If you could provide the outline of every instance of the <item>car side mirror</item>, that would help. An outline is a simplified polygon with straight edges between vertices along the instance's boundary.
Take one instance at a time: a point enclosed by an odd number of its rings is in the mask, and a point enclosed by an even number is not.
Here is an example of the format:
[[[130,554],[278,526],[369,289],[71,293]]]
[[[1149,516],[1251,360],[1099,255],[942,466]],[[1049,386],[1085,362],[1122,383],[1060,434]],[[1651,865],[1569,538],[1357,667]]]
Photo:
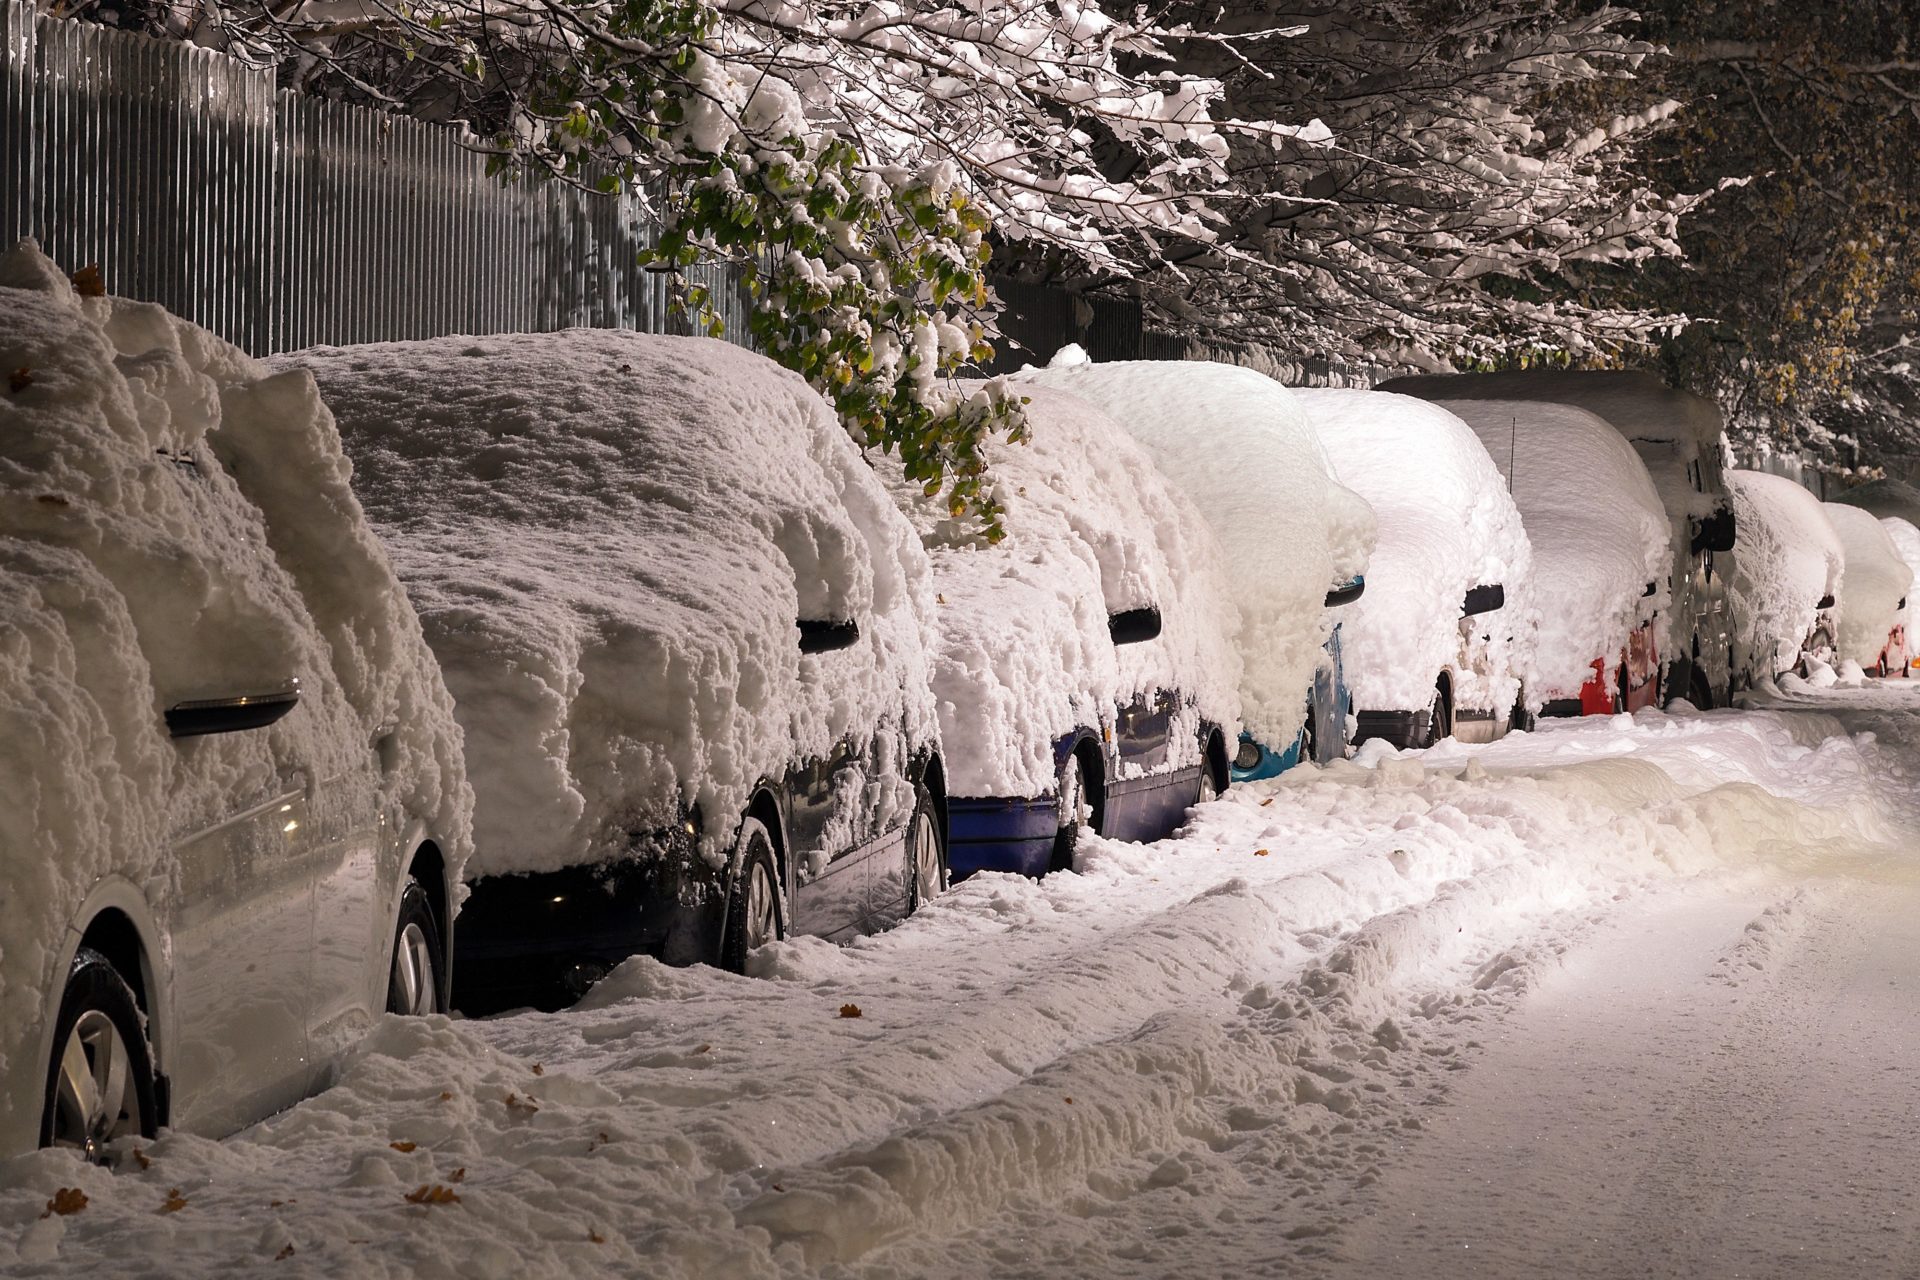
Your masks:
[[[817,654],[845,649],[857,643],[860,634],[858,624],[850,619],[845,621],[800,619],[797,624],[800,635],[799,646],[801,654]]]
[[[1324,599],[1324,608],[1334,608],[1344,606],[1360,599],[1365,591],[1365,576],[1358,576],[1353,579],[1328,591]]]
[[[180,702],[164,711],[164,718],[171,738],[181,738],[247,730],[271,725],[287,715],[300,701],[299,681],[293,680],[286,689],[272,693]]]
[[[1117,646],[1143,642],[1157,638],[1162,632],[1162,618],[1158,608],[1150,606],[1109,614],[1109,629],[1112,643]]]
[[[1736,540],[1736,528],[1734,511],[1729,507],[1719,507],[1710,515],[1695,522],[1692,549],[1695,554],[1703,551],[1728,552],[1733,550]]]
[[[1822,596],[1816,606],[1816,609],[1828,609],[1833,607],[1835,602],[1835,598],[1833,594],[1829,593]]]
[[[1465,595],[1462,606],[1462,615],[1469,617],[1494,611],[1503,607],[1505,602],[1504,587],[1501,583],[1477,586],[1469,590]]]

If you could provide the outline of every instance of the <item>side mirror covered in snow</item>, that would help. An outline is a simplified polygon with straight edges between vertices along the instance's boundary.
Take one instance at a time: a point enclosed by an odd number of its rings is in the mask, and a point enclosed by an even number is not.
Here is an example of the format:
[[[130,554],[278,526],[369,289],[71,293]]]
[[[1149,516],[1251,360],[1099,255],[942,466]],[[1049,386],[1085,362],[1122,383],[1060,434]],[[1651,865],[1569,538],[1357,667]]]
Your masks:
[[[1148,606],[1109,614],[1109,629],[1112,642],[1116,646],[1148,641],[1158,637],[1163,629],[1160,611],[1155,607]]]
[[[171,737],[178,738],[239,731],[268,726],[282,718],[298,704],[300,695],[298,679],[289,682],[288,688],[272,693],[180,702],[165,710],[164,719]]]
[[[797,624],[800,635],[800,651],[804,654],[816,654],[846,649],[857,642],[860,634],[858,624],[852,620],[840,621],[800,619]]]
[[[1462,606],[1462,615],[1469,617],[1501,609],[1505,602],[1503,584],[1473,586],[1465,595]]]
[[[1657,588],[1657,582],[1649,581],[1643,590],[1642,598],[1651,598],[1656,594]]]
[[[1828,609],[1833,607],[1835,603],[1835,596],[1830,593],[1822,596],[1816,606],[1817,609]]]
[[[1733,550],[1736,539],[1735,515],[1730,506],[1717,507],[1711,516],[1695,520],[1692,547],[1695,554],[1703,551],[1726,552]]]
[[[1325,596],[1324,607],[1333,608],[1349,604],[1359,599],[1364,594],[1365,586],[1364,576],[1359,576],[1330,590]]]

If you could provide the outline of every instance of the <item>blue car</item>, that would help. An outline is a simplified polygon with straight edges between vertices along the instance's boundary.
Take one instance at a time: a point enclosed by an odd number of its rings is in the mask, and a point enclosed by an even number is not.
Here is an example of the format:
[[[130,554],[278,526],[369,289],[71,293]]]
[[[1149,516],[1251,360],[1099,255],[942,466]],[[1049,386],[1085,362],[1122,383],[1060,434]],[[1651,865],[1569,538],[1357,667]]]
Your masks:
[[[1350,747],[1347,726],[1353,700],[1345,682],[1341,646],[1341,625],[1336,621],[1323,649],[1327,657],[1316,673],[1308,699],[1307,717],[1298,736],[1284,750],[1276,750],[1243,731],[1231,770],[1231,780],[1237,784],[1272,778],[1306,760],[1323,765],[1346,757]],[[1326,604],[1330,610],[1358,599],[1364,590],[1364,578],[1358,578],[1328,593]]]

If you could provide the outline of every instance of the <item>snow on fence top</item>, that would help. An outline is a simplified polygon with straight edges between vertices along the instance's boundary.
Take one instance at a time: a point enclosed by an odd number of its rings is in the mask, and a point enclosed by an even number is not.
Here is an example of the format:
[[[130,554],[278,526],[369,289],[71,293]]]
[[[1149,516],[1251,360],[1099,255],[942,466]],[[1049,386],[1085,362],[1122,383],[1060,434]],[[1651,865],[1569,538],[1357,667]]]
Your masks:
[[[1539,618],[1528,677],[1530,702],[1577,696],[1597,657],[1612,665],[1632,628],[1649,613],[1668,610],[1671,536],[1666,513],[1641,458],[1620,434],[1594,413],[1570,405],[1529,401],[1447,400],[1444,406],[1471,426],[1508,482],[1533,550],[1532,601]],[[1649,582],[1657,584],[1653,598],[1644,597]]]
[[[1790,479],[1754,471],[1734,470],[1727,474],[1735,505],[1737,538],[1728,585],[1736,646],[1752,657],[1755,677],[1774,676],[1793,667],[1816,620],[1821,599],[1839,592],[1845,563],[1842,544],[1818,497]]]
[[[88,890],[111,873],[166,897],[178,874],[167,862],[169,843],[272,797],[299,768],[322,780],[368,766],[369,742],[389,724],[379,811],[402,809],[432,823],[451,875],[470,852],[470,801],[450,699],[405,598],[348,485],[349,468],[310,380],[298,374],[276,376],[226,343],[150,304],[79,295],[29,240],[0,258],[0,364],[14,377],[0,404],[0,578],[0,847],[12,851],[0,937],[10,974],[45,968]],[[170,740],[162,712],[180,701],[271,693],[299,679],[302,700],[283,720],[257,731]],[[38,1026],[46,982],[0,986],[0,1029]]]
[[[1230,592],[1240,611],[1239,649],[1243,656],[1242,711],[1248,731],[1269,744],[1290,744],[1304,723],[1306,699],[1332,625],[1322,604],[1328,589],[1365,571],[1375,536],[1375,519],[1363,499],[1337,482],[1294,392],[1252,369],[1202,362],[1165,361],[1059,364],[1055,368],[1023,370],[1015,381],[1067,390],[1104,409],[1144,448],[1164,474],[1190,498],[1221,543]]]
[[[1859,507],[1824,502],[1823,507],[1843,547],[1844,565],[1837,601],[1839,610],[1838,656],[1872,669],[1887,641],[1890,629],[1899,620],[1900,604],[1912,585],[1914,574],[1901,557],[1897,547],[1877,517]]]
[[[1461,605],[1470,587],[1500,584],[1508,601],[1492,626],[1487,662],[1490,687],[1456,688],[1457,705],[1502,711],[1513,705],[1519,688],[1513,644],[1530,645],[1533,626],[1528,591],[1533,556],[1522,521],[1499,471],[1472,430],[1449,410],[1411,396],[1369,391],[1332,389],[1295,392],[1340,477],[1370,503],[1378,521],[1378,540],[1368,565],[1366,594],[1342,612],[1345,675],[1357,706],[1372,710],[1425,709],[1443,669],[1479,684],[1461,665]]]
[[[1109,418],[1084,400],[1046,388],[1024,388],[1033,435],[1027,444],[990,439],[985,450],[996,499],[1004,508],[1007,537],[991,547],[980,544],[974,522],[949,518],[944,503],[903,478],[896,460],[881,460],[880,471],[924,537],[934,568],[939,649],[933,674],[952,795],[1039,797],[1056,787],[1053,743],[1076,728],[1111,726],[1117,703],[1175,687],[1232,739],[1238,728],[1240,655],[1233,644],[1239,618],[1227,590],[1218,546],[1190,504],[1155,468],[1149,456]],[[1109,614],[1142,607],[1158,607],[1164,626],[1157,640],[1115,647],[1108,629]],[[1175,766],[1198,760],[1198,735],[1174,733]]]
[[[1900,480],[1885,478],[1870,481],[1848,489],[1833,497],[1832,501],[1865,509],[1880,517],[1898,517],[1920,526],[1920,490]]]
[[[581,329],[551,333],[315,349],[278,359],[311,368],[341,425],[367,508],[386,537],[454,693],[478,796],[474,869],[479,875],[556,869],[624,854],[632,833],[671,823],[683,806],[699,806],[704,856],[722,861],[753,786],[852,738],[902,758],[936,741],[925,649],[931,600],[925,552],[827,406],[801,379],[764,358],[717,341]],[[846,650],[802,657],[796,621],[855,621],[861,639]],[[889,818],[911,809],[911,788],[896,777],[873,803]]]

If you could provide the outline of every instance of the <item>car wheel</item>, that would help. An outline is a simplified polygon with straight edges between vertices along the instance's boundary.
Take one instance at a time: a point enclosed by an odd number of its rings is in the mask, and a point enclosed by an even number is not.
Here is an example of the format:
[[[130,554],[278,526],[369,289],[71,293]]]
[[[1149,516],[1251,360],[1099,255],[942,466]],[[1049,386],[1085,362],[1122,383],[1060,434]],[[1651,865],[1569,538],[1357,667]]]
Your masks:
[[[916,804],[909,828],[906,857],[908,861],[908,891],[907,914],[911,915],[927,902],[949,888],[950,873],[940,829],[939,816],[931,794],[923,783],[916,786]]]
[[[770,834],[764,824],[750,816],[742,821],[737,847],[736,870],[729,893],[722,943],[721,967],[737,973],[745,973],[748,955],[759,947],[787,936],[779,877]]]
[[[1087,784],[1084,763],[1076,751],[1067,760],[1059,787],[1059,821],[1048,871],[1071,870],[1080,832],[1088,815]]]
[[[108,1144],[123,1136],[153,1137],[159,1127],[151,1050],[133,992],[105,955],[84,947],[75,956],[55,1024],[54,1051],[49,1065],[39,1145],[75,1150],[93,1163],[104,1163]]]
[[[387,1011],[412,1017],[444,1012],[442,1000],[444,953],[441,935],[427,890],[416,878],[409,876],[398,913],[391,959]]]
[[[1436,681],[1432,702],[1429,709],[1429,719],[1427,733],[1420,745],[1429,749],[1453,734],[1451,705],[1443,685]]]
[[[1318,762],[1317,719],[1313,706],[1309,705],[1302,729],[1299,762]]]

